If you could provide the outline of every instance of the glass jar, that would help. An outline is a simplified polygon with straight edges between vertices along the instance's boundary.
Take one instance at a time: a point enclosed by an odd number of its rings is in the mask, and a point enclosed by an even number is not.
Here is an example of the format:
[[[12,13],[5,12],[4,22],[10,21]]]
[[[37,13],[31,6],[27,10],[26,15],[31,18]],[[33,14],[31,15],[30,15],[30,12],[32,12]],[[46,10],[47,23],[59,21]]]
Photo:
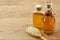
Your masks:
[[[44,21],[44,14],[41,9],[41,6],[40,5],[36,7],[36,10],[33,14],[33,26],[39,29],[39,30],[43,29]]]

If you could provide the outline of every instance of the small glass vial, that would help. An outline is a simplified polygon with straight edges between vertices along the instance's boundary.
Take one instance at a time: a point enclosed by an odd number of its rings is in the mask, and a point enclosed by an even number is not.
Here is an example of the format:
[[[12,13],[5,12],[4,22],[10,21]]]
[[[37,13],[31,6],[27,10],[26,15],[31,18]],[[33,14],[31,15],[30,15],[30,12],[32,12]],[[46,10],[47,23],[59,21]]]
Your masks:
[[[47,6],[47,12],[45,12],[44,24],[44,33],[48,34],[52,34],[55,27],[55,20],[52,10],[52,5],[51,4],[47,4],[46,8]]]
[[[44,12],[43,14],[41,5],[36,5],[36,9],[33,14],[33,26],[39,29],[40,31],[43,27],[44,23],[43,24],[44,18]]]

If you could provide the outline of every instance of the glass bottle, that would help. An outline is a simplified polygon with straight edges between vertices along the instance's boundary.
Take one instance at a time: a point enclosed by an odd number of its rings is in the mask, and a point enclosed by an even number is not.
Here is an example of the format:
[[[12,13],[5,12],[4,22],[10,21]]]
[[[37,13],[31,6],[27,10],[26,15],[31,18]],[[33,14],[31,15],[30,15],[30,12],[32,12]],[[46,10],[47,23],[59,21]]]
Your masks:
[[[44,23],[43,24],[44,18],[44,12],[43,14],[41,5],[36,5],[36,9],[33,14],[33,26],[39,29],[40,31],[43,27]]]
[[[52,5],[48,3],[46,7],[47,7],[47,12],[45,12],[44,24],[44,33],[48,34],[52,34],[55,27],[55,18],[52,11]]]

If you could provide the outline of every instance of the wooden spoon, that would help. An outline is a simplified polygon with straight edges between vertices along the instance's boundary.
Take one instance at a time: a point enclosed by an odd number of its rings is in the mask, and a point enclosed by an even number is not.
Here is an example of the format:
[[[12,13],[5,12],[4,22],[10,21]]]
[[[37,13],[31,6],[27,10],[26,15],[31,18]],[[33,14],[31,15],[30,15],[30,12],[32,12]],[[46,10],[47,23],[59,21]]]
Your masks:
[[[48,40],[46,38],[41,35],[41,31],[34,27],[28,27],[26,30],[26,32],[34,36],[38,37],[42,40]]]

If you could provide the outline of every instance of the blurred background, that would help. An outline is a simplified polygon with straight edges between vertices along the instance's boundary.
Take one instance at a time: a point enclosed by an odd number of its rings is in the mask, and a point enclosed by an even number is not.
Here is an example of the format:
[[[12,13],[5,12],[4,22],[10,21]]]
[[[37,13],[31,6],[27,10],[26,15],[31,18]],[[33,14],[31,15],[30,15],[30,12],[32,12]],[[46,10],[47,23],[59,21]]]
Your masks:
[[[41,4],[43,6],[43,10],[45,13],[44,4],[48,1],[52,1],[50,0],[0,0],[0,40],[41,40],[36,38],[35,38],[29,35],[25,32],[25,30],[27,27],[27,26],[32,24],[32,15],[35,8],[36,3],[37,4]],[[50,40],[60,40],[60,31],[59,33],[60,29],[59,31],[60,27],[59,28],[60,24],[60,0],[52,0],[53,4],[53,8],[55,13],[57,14],[55,15],[56,21],[56,28],[55,29],[57,30],[53,35],[46,37]]]

